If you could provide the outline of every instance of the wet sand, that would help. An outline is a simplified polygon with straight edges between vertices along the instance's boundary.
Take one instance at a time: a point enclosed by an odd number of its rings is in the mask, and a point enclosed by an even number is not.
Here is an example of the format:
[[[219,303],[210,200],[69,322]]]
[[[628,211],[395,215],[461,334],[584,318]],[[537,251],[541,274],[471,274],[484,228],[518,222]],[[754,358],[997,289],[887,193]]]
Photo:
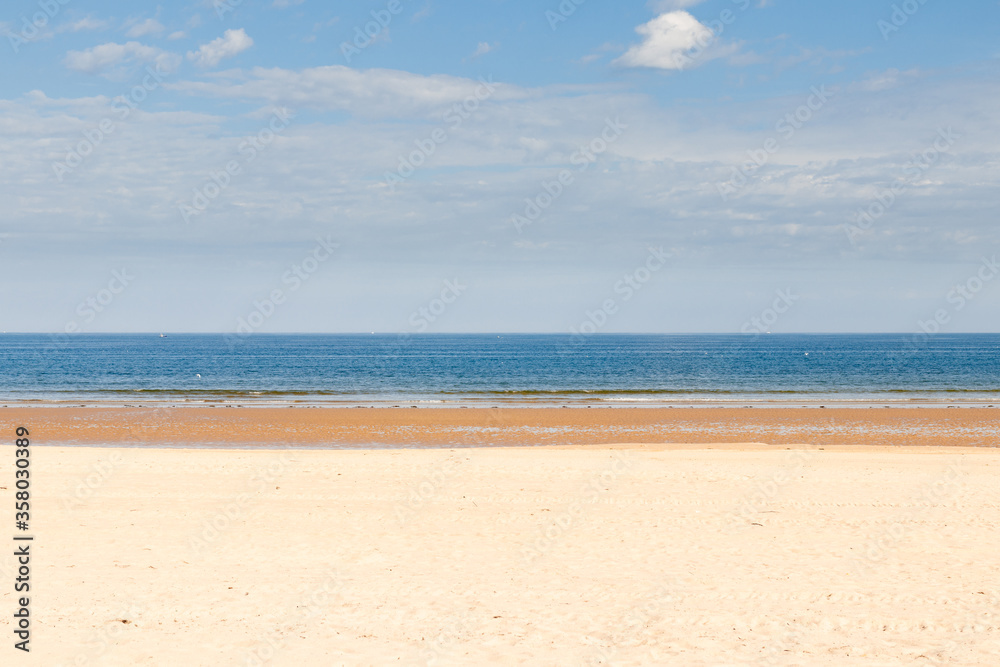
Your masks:
[[[615,443],[745,443],[834,445],[839,444],[903,446],[997,446],[1000,442],[1000,409],[970,408],[849,408],[845,409],[795,408],[592,409],[578,408],[420,409],[274,408],[0,408],[0,432],[10,432],[19,424],[32,424],[38,444],[167,444],[175,446],[262,446],[339,447],[378,445],[397,447],[417,446],[588,445]]]

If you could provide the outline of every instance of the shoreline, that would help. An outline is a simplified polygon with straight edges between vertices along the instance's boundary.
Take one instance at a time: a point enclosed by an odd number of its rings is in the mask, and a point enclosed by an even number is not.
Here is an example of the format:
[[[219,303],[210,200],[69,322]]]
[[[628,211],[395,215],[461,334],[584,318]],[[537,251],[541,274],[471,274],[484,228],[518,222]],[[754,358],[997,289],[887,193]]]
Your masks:
[[[941,400],[916,398],[902,398],[878,400],[867,398],[826,400],[822,399],[689,399],[683,400],[635,399],[576,399],[558,400],[548,399],[450,400],[408,399],[359,401],[307,400],[262,400],[251,397],[246,399],[212,399],[66,400],[33,399],[29,400],[0,400],[0,409],[48,409],[71,408],[102,409],[173,409],[178,408],[201,409],[229,408],[262,409],[417,409],[437,410],[446,409],[596,409],[612,410],[627,409],[741,409],[745,408],[768,409],[891,409],[955,408],[1000,409],[1000,400],[960,399]]]
[[[469,408],[293,409],[272,407],[213,409],[203,407],[25,408],[0,408],[0,430],[11,433],[20,424],[31,428],[37,444],[73,445],[253,448],[382,449],[529,446],[537,447],[615,445],[717,445],[755,443],[770,445],[932,446],[996,448],[1000,443],[1000,410],[985,408],[860,409],[856,408],[739,408],[687,409],[622,407],[586,409],[544,408]]]

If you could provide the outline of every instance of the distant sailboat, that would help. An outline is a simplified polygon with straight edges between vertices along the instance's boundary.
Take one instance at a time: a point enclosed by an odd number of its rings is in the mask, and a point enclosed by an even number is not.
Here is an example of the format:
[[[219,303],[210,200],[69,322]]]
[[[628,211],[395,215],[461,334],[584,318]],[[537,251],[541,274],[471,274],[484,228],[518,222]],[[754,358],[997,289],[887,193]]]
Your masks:
[[[166,335],[165,335],[161,333],[159,336],[161,338],[166,338]]]

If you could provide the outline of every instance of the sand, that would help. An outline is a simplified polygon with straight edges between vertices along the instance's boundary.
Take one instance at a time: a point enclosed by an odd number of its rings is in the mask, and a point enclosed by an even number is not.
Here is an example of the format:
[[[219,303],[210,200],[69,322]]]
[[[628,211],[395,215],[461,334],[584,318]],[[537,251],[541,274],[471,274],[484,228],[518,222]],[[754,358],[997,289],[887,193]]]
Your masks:
[[[309,449],[161,448],[152,437],[135,447],[37,445],[33,451],[33,664],[56,665],[518,665],[1000,665],[1000,489],[997,451],[985,448],[704,443],[683,445],[617,443],[570,447],[501,447],[386,449]],[[12,548],[0,555],[0,662],[28,664],[12,650]],[[12,455],[0,459],[0,496],[7,505],[13,474]]]
[[[842,408],[838,409],[800,408],[591,409],[581,408],[419,409],[245,408],[63,408],[0,408],[0,433],[11,432],[18,423],[33,424],[37,435],[49,443],[100,444],[167,443],[180,446],[287,445],[310,447],[385,445],[396,447],[420,446],[581,445],[616,443],[727,443],[812,444],[1000,446],[1000,409],[972,408]]]

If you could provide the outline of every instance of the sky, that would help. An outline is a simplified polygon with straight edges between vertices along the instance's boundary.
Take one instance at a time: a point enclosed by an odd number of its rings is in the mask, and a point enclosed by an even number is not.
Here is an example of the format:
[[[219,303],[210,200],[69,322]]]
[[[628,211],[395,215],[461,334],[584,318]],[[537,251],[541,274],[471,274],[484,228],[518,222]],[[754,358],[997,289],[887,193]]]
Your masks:
[[[389,0],[344,2],[309,0],[205,0],[167,4],[65,0],[10,0],[0,14],[4,76],[0,89],[0,330],[11,332],[430,332],[682,333],[833,332],[959,333],[1000,331],[1000,114],[1000,1],[947,3],[942,0],[802,2],[788,0],[518,1]]]

